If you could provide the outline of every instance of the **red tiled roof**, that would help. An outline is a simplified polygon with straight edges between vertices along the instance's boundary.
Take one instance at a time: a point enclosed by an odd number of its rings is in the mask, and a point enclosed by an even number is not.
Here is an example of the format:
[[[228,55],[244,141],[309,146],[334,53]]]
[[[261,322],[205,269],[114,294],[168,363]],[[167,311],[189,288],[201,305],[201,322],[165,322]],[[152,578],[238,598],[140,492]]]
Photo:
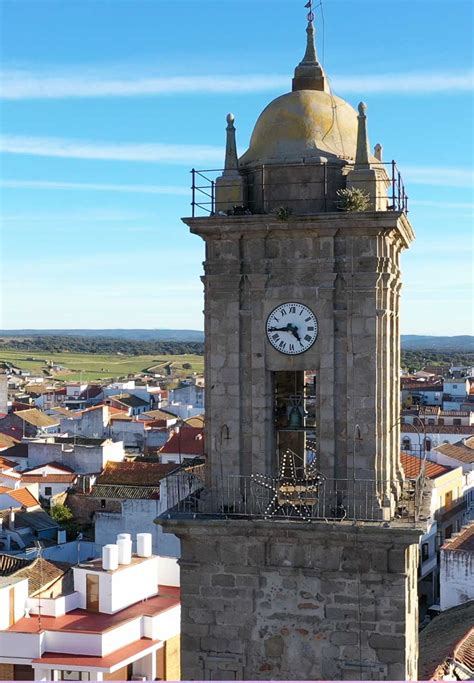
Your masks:
[[[41,657],[33,660],[33,662],[49,665],[63,666],[67,669],[71,666],[97,667],[109,669],[134,656],[141,653],[145,654],[148,650],[152,650],[162,642],[143,637],[141,639],[123,647],[103,657],[72,654],[66,653],[45,652]]]
[[[419,655],[418,680],[422,681],[435,680],[442,680],[443,675],[447,673],[446,661],[452,659],[455,651],[470,635],[474,621],[474,600],[443,611],[424,628],[419,633]],[[460,657],[465,657],[462,652]]]
[[[136,486],[147,486],[159,484],[159,482],[177,468],[177,464],[167,464],[155,462],[122,461],[124,462],[107,462],[106,466],[101,474],[96,481],[97,485],[102,484],[106,484]]]
[[[463,665],[467,669],[474,672],[474,626],[467,635],[461,641],[454,650],[454,657],[455,661]]]
[[[16,489],[10,489],[3,493],[8,493],[8,495],[19,503],[23,507],[35,507],[40,505],[39,502],[28,489],[24,488],[20,488]]]
[[[426,431],[427,435],[432,434],[449,434],[474,435],[474,425],[458,425],[454,426],[450,425],[426,425]],[[421,428],[420,426],[405,423],[400,426],[401,432],[419,433]]]
[[[159,586],[159,593],[143,602],[136,603],[114,614],[100,613],[95,613],[82,609],[76,609],[61,616],[56,617],[41,615],[41,631],[56,631],[102,633],[108,629],[115,628],[130,620],[143,616],[155,616],[180,604],[180,590],[173,587]],[[8,631],[26,633],[36,633],[40,631],[37,619],[23,617],[10,627]]]
[[[38,483],[73,483],[77,478],[78,474],[68,474],[48,474],[44,475],[38,474],[22,474],[22,480],[25,484]]]
[[[16,439],[9,435],[5,433],[0,432],[0,450],[4,450],[8,448],[9,448],[17,443],[19,443],[19,439]],[[1,416],[0,414],[0,419],[2,419]]]
[[[5,470],[12,469],[18,466],[16,462],[0,456],[0,471]]]
[[[458,534],[454,534],[451,538],[446,541],[442,547],[443,550],[457,551],[470,552],[474,552],[474,522],[472,522],[461,530]]]
[[[174,432],[170,438],[159,451],[160,453],[171,454],[182,454],[199,456],[203,454],[204,450],[204,432],[202,428],[184,426],[178,432]]]
[[[435,447],[434,450],[460,462],[466,463],[467,464],[474,463],[474,448],[458,442],[459,443],[453,444],[446,443]],[[472,442],[472,439],[468,440]]]
[[[422,459],[418,457],[405,452],[400,453],[403,470],[407,479],[412,479],[417,477],[420,473],[422,463]],[[425,460],[425,474],[428,478],[433,479],[453,470],[454,468],[439,464],[429,460]]]

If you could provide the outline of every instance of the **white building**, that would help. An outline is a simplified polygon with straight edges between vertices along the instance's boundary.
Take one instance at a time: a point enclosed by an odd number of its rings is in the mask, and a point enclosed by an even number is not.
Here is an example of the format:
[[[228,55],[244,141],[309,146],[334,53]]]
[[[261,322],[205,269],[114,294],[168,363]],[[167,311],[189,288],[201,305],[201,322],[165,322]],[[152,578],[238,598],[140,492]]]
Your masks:
[[[440,605],[443,610],[474,600],[474,522],[472,522],[458,533],[453,535],[441,548],[440,567],[440,584],[441,588],[440,599]]]
[[[132,556],[132,541],[126,533],[113,544],[104,546],[102,558],[73,567],[73,592],[55,597],[28,598],[28,578],[13,582],[0,579],[0,664],[10,679],[30,677],[39,680],[179,680],[179,645],[180,623],[179,577],[176,563],[152,555],[149,534],[140,534],[137,538],[137,554]]]
[[[165,512],[181,498],[190,493],[190,488],[185,486],[178,492],[176,488],[176,478],[172,475],[179,471],[181,467],[171,464],[164,464],[157,462],[135,462],[109,463],[92,488],[91,496],[106,501],[118,501],[121,505],[121,512],[103,512],[99,511],[95,513],[95,542],[100,545],[110,543],[120,530],[133,534],[140,530],[145,530],[151,534],[154,553],[177,558],[180,554],[180,545],[176,535],[163,533],[162,526],[154,524],[154,520],[160,515]],[[192,474],[188,480],[192,481]]]
[[[73,437],[54,436],[30,440],[28,448],[28,465],[30,469],[53,462],[66,466],[76,473],[81,474],[97,473],[102,471],[108,461],[119,462],[124,459],[125,453],[122,441],[113,442],[108,439],[94,439],[82,437]]]
[[[77,480],[77,475],[69,468],[53,462],[22,472],[21,477],[22,485],[29,486],[35,483],[38,487],[40,496],[47,500],[53,499],[57,496],[65,493]]]

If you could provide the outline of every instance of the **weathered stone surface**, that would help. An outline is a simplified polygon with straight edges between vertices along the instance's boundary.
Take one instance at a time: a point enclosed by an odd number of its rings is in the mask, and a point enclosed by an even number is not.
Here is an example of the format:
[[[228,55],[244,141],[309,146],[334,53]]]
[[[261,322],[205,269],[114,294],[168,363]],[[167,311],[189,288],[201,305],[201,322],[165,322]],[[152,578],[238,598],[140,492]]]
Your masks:
[[[385,529],[376,525],[359,529],[348,523],[340,526],[321,524],[301,525],[293,524],[234,522],[229,536],[227,525],[208,521],[206,533],[195,538],[189,533],[183,534],[183,543],[201,546],[203,558],[207,546],[223,548],[226,543],[249,551],[257,541],[267,548],[280,546],[284,549],[278,557],[293,560],[296,566],[273,565],[268,553],[262,567],[236,567],[213,563],[200,565],[199,572],[209,577],[208,583],[234,583],[234,585],[207,585],[192,596],[192,605],[182,604],[182,632],[186,639],[187,656],[183,665],[183,675],[187,676],[199,669],[199,662],[203,662],[201,678],[206,677],[206,656],[224,658],[231,671],[239,671],[242,679],[279,680],[297,676],[303,680],[344,679],[351,670],[344,663],[358,661],[360,648],[363,660],[373,661],[382,667],[381,679],[389,677],[389,671],[396,673],[400,680],[409,676],[409,666],[413,667],[413,655],[405,643],[417,642],[417,614],[408,611],[408,596],[415,605],[416,581],[406,581],[410,567],[401,573],[388,572],[388,566],[377,573],[374,568],[384,551],[388,559],[388,548],[402,551],[392,557],[404,557],[406,548],[416,544],[417,534],[414,530]],[[341,549],[354,547],[354,537],[370,568],[369,572],[347,571],[340,569],[301,567],[302,561],[321,556],[321,548],[330,542]],[[196,564],[184,565],[184,572],[197,573]],[[239,665],[225,657],[243,657]],[[304,554],[292,552],[298,547],[304,547]],[[182,522],[181,526],[188,527],[195,522]],[[180,535],[177,525],[172,530]],[[195,554],[191,547],[187,554]],[[342,542],[338,544],[338,532]]]

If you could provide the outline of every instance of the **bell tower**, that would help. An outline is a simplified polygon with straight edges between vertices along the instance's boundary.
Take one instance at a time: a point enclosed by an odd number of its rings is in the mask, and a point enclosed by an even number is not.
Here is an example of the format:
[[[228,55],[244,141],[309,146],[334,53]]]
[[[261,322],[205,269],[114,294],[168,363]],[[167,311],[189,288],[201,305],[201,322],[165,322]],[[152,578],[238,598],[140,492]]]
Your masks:
[[[228,114],[225,168],[216,180],[194,170],[194,216],[182,220],[205,241],[206,474],[202,480],[176,484],[180,499],[170,519],[158,521],[182,540],[183,673],[186,678],[416,680],[417,636],[417,568],[419,529],[408,516],[399,451],[399,308],[401,284],[400,255],[415,237],[408,218],[406,193],[394,162],[383,163],[380,144],[370,153],[367,129],[367,106],[361,102],[357,111],[332,93],[314,46],[314,18],[310,2],[304,59],[296,67],[291,91],[270,102],[257,120],[247,151],[238,159],[234,115]],[[197,194],[212,198],[210,206]],[[197,216],[199,206],[209,210]]]

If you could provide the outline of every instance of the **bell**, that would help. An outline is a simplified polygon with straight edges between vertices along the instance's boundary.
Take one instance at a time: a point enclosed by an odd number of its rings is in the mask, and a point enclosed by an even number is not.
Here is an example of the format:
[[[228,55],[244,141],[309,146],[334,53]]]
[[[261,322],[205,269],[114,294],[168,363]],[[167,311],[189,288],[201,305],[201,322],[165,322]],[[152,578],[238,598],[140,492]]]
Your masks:
[[[288,420],[288,427],[291,429],[298,429],[303,426],[303,422],[301,410],[297,406],[293,406],[291,409]]]

